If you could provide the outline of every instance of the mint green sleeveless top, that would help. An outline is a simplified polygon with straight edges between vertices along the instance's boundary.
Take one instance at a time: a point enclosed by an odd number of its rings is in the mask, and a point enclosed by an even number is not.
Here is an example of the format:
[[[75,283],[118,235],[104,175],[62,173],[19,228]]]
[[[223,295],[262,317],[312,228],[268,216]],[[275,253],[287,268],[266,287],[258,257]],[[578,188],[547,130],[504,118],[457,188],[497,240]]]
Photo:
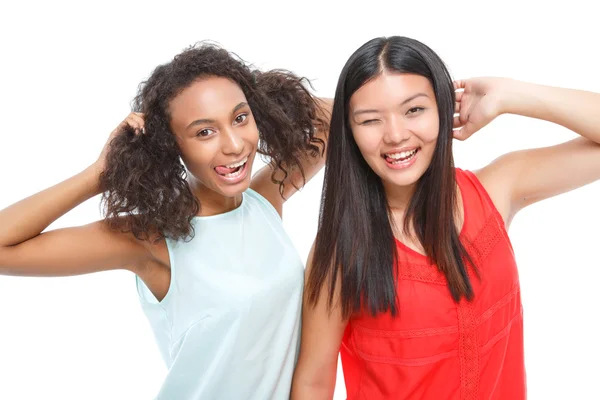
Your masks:
[[[166,240],[172,269],[169,291],[159,303],[142,281],[137,277],[137,286],[141,304],[153,330],[159,348],[169,372],[156,399],[164,400],[204,399],[208,400],[277,399],[289,399],[292,377],[299,347],[301,308],[304,272],[303,263],[285,231],[280,217],[272,205],[255,191],[248,189],[243,195],[242,203],[238,208],[220,215],[193,218],[194,236],[190,242]]]

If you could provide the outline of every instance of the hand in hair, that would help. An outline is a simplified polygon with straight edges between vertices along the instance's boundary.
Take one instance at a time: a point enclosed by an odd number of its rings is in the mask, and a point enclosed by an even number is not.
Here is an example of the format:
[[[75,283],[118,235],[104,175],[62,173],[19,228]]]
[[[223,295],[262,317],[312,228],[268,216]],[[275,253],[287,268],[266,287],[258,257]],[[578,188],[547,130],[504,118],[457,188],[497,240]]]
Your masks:
[[[114,138],[128,130],[136,134],[145,134],[143,114],[136,112],[131,112],[111,133],[103,148],[103,149],[98,159],[95,164],[98,172],[100,173],[105,170],[106,162],[106,156],[110,147],[110,145]]]
[[[454,117],[454,138],[460,140],[464,140],[488,124],[501,113],[500,100],[502,96],[501,92],[508,89],[511,80],[500,78],[471,78],[473,79],[455,81],[454,86],[456,94],[455,114],[459,114]]]

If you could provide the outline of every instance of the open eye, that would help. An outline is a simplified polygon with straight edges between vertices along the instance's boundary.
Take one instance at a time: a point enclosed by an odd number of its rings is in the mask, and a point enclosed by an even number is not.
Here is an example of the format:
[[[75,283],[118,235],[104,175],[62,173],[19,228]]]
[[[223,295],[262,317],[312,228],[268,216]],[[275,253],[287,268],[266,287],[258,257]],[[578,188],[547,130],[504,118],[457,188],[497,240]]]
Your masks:
[[[407,112],[408,115],[413,114],[420,112],[421,112],[425,109],[422,107],[412,107],[414,108],[410,108]]]
[[[239,114],[234,120],[236,124],[240,124],[244,122],[248,117],[248,114],[246,113],[241,113],[243,114]]]
[[[197,136],[202,137],[206,137],[210,136],[216,132],[212,129],[207,128],[200,130],[197,134]]]

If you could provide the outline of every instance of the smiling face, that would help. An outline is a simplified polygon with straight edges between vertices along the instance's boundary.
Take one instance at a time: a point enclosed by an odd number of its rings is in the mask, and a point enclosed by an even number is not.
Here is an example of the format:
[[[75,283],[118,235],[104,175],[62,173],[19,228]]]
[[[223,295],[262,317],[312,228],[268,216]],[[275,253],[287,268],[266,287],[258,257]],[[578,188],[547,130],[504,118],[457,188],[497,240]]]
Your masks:
[[[439,119],[438,110],[432,86],[427,78],[414,74],[388,72],[386,71],[359,88],[350,98],[348,118],[354,139],[363,157],[370,167],[382,180],[385,186],[405,187],[413,185],[421,178],[429,166],[434,153],[439,132]]]
[[[169,104],[171,130],[176,135],[182,159],[192,177],[205,187],[226,197],[234,197],[240,194],[250,186],[251,168],[255,156],[259,138],[258,129],[242,89],[235,83],[228,79],[220,77],[208,77],[194,82],[175,97]]]

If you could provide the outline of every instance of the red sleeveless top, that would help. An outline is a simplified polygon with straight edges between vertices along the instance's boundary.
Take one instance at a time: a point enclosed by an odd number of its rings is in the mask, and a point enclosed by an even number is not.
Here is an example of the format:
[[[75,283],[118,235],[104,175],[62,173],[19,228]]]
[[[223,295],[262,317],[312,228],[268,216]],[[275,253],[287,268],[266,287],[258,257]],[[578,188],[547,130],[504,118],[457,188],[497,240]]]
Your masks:
[[[463,299],[458,303],[453,301],[444,276],[435,266],[428,263],[427,258],[397,241],[399,277],[398,283],[399,315],[394,318],[388,313],[373,317],[366,313],[357,314],[350,319],[342,341],[341,355],[348,400],[367,399],[495,400],[520,400],[526,398],[526,383],[524,362],[522,309],[518,273],[512,248],[503,220],[484,188],[473,173],[456,169],[456,177],[464,205],[464,222],[460,238],[479,270],[480,280],[473,273],[469,273],[474,292],[474,299],[470,302]]]

